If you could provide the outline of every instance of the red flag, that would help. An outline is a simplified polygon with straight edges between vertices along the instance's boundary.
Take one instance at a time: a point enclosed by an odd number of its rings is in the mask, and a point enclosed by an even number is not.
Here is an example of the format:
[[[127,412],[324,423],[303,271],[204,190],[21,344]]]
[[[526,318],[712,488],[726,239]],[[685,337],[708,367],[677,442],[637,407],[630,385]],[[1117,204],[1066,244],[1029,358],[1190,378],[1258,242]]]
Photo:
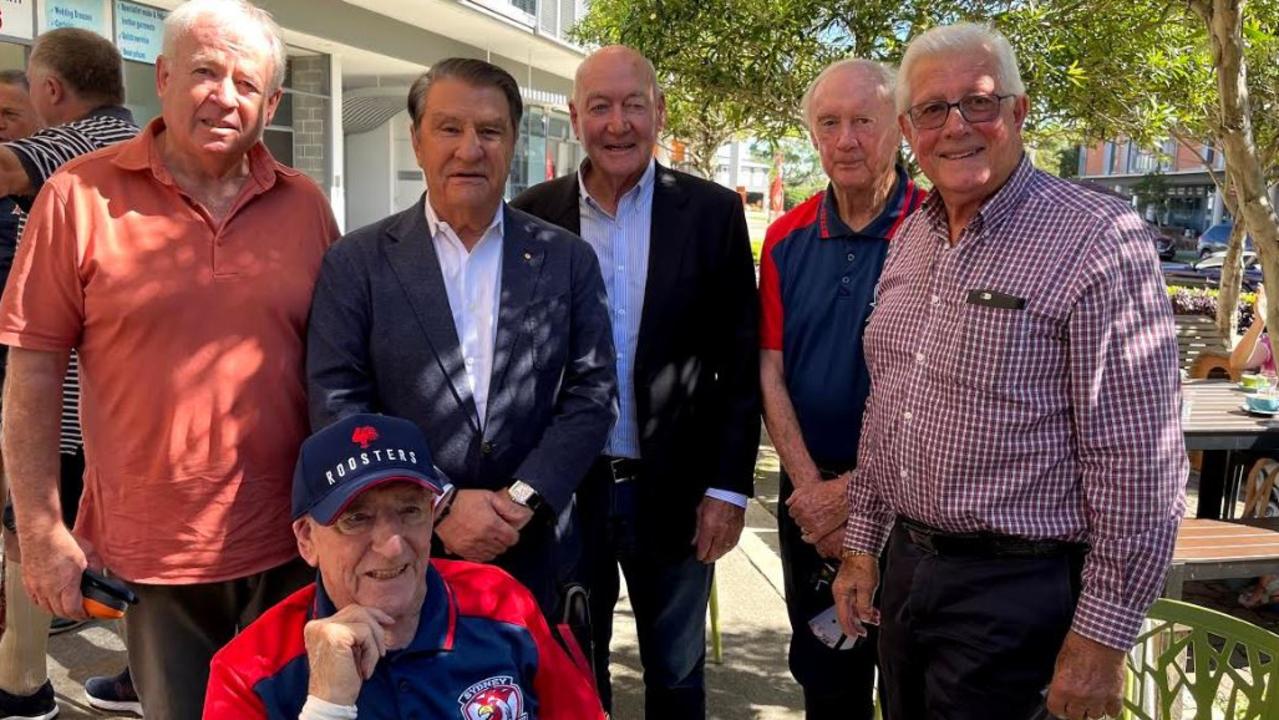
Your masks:
[[[769,200],[769,204],[770,218],[775,218],[784,212],[784,198],[782,153],[778,152],[774,156],[774,176],[770,187]]]

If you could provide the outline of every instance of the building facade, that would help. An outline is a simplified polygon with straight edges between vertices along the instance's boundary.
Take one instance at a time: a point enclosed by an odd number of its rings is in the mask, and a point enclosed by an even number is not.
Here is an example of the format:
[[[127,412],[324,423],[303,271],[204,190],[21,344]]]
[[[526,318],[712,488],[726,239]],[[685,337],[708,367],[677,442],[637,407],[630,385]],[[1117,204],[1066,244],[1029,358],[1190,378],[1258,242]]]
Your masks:
[[[508,70],[519,82],[526,109],[508,187],[508,197],[537,182],[575,170],[583,154],[570,129],[567,104],[574,73],[585,53],[567,39],[567,31],[585,11],[586,0],[254,0],[255,4],[271,12],[284,31],[289,56],[283,98],[264,140],[278,159],[303,171],[325,190],[344,229],[353,229],[410,206],[422,193],[424,181],[412,151],[406,100],[410,83],[434,63],[454,55],[486,59]],[[161,51],[163,18],[180,0],[0,0],[0,68],[24,68],[34,35],[54,27],[80,26],[114,40],[124,56],[127,103],[140,123],[148,121],[160,112],[155,90],[155,58]]]
[[[751,140],[734,140],[720,147],[716,155],[716,172],[714,180],[724,186],[744,194],[746,203],[766,205],[768,197],[770,166],[753,158],[750,150]]]
[[[1164,141],[1157,152],[1143,148],[1129,141],[1114,140],[1081,147],[1078,172],[1081,179],[1090,180],[1134,198],[1134,203],[1146,219],[1163,227],[1196,236],[1212,225],[1229,219],[1221,195],[1208,172],[1208,167],[1218,174],[1224,170],[1224,157],[1212,147],[1206,145],[1190,148],[1173,140]]]

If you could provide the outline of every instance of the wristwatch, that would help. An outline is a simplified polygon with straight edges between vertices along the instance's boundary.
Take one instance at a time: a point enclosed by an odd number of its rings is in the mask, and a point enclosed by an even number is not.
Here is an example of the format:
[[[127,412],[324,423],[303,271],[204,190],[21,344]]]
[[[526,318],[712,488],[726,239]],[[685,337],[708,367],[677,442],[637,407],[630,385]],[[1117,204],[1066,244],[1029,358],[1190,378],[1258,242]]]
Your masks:
[[[508,487],[507,491],[511,499],[516,503],[527,508],[536,513],[545,505],[545,501],[532,486],[520,480],[516,480]]]

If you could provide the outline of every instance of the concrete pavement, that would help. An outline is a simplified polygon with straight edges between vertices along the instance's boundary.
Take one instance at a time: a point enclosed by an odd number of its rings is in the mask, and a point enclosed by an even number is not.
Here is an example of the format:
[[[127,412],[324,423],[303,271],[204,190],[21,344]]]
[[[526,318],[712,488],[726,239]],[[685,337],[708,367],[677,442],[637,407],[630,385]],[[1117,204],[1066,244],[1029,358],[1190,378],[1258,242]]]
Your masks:
[[[707,664],[708,716],[716,720],[798,720],[803,717],[801,693],[788,672],[786,658],[789,629],[784,603],[774,515],[777,491],[777,462],[771,447],[763,447],[757,472],[758,496],[748,508],[746,529],[738,546],[717,564],[716,573],[723,643],[723,664]],[[83,681],[93,675],[115,674],[126,663],[123,643],[111,625],[95,623],[50,639],[49,669],[62,711],[59,718],[74,719],[129,717],[101,714],[89,707],[83,693]],[[616,700],[615,717],[622,720],[643,718],[643,688],[633,616],[624,594],[617,610],[612,667]]]

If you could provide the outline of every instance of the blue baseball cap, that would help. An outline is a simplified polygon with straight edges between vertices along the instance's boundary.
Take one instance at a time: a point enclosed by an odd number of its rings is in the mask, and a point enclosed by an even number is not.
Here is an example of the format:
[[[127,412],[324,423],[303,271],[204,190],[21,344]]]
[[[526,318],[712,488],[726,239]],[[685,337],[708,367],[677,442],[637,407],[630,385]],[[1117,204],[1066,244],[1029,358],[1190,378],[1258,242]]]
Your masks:
[[[358,414],[346,417],[312,435],[302,443],[294,474],[292,496],[292,516],[294,520],[308,514],[322,525],[330,525],[360,493],[379,485],[405,481],[418,483],[442,499],[451,487],[441,472],[432,464],[431,455],[424,436],[416,424],[403,419],[377,414]]]

